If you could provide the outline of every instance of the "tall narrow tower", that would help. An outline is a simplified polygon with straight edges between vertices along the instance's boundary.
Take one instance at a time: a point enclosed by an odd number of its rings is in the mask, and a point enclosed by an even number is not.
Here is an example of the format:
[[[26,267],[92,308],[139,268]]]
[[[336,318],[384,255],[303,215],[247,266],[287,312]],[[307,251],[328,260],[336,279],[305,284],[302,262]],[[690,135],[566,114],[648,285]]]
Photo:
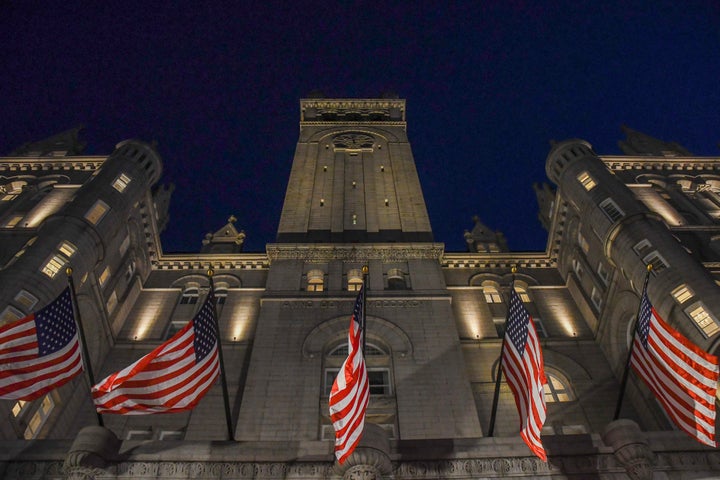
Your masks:
[[[239,441],[332,441],[334,434],[328,411],[328,395],[347,350],[348,322],[363,278],[362,267],[369,266],[366,289],[368,375],[371,395],[366,420],[394,439],[429,439],[482,436],[471,388],[465,372],[457,328],[439,260],[443,253],[443,244],[433,243],[430,224],[406,131],[404,99],[306,99],[301,101],[300,133],[284,203],[276,243],[267,245],[270,266],[262,299],[236,430]]]
[[[432,242],[430,223],[406,133],[405,101],[400,99],[301,99],[300,136],[295,155],[279,227],[277,240],[281,243],[304,242]]]

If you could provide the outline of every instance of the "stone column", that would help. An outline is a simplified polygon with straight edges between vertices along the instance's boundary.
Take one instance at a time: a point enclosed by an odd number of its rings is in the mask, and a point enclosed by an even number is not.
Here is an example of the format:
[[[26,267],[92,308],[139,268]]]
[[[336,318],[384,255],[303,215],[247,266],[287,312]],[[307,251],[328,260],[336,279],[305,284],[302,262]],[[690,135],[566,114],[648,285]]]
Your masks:
[[[103,475],[107,473],[104,469],[112,462],[119,460],[119,451],[121,442],[112,431],[100,426],[90,426],[82,429],[75,439],[66,457],[63,468],[67,480],[93,480],[99,475]]]
[[[347,458],[344,464],[335,463],[335,471],[344,478],[342,480],[381,480],[383,476],[391,473],[392,467],[389,455],[390,449],[388,436],[385,430],[378,425],[366,423],[364,429],[362,437],[354,452]]]
[[[635,422],[625,419],[619,419],[608,424],[602,435],[603,442],[614,450],[614,456],[625,469],[629,477],[634,480],[651,480],[653,476],[653,468],[655,461],[654,455],[647,442],[643,433]]]

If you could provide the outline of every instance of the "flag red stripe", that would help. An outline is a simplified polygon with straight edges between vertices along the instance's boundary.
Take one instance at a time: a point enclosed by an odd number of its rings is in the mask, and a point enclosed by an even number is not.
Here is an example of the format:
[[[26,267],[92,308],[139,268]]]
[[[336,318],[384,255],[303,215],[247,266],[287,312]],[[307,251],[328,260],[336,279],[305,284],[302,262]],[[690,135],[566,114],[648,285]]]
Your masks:
[[[650,303],[644,290],[642,306],[647,304],[647,308],[641,308],[641,316],[639,321],[648,327],[647,348],[643,345],[638,333],[634,338],[631,365],[638,375],[646,384],[676,426],[694,437],[702,443],[712,446],[718,446],[715,437],[715,400],[718,378],[718,358],[703,351],[664,321]]]

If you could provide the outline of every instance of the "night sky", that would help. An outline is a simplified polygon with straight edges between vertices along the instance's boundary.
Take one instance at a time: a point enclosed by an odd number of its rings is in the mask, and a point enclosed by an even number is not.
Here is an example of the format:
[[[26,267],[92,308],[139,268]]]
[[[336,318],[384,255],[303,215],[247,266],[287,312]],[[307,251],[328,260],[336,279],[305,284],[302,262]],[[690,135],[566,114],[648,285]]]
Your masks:
[[[544,167],[550,141],[578,137],[589,141],[599,154],[618,154],[623,124],[667,141],[677,141],[697,155],[720,155],[720,1],[586,2],[536,2],[532,1],[404,2],[154,2],[0,1],[0,79],[0,153],[6,154],[27,141],[37,140],[82,124],[88,154],[110,154],[116,143],[129,138],[156,141],[164,162],[163,183],[175,183],[170,223],[162,238],[164,252],[198,251],[204,234],[222,227],[231,213],[247,235],[245,251],[261,252],[275,236],[298,133],[299,99],[317,89],[334,98],[374,97],[391,90],[407,100],[408,131],[436,239],[450,251],[464,251],[463,230],[472,228],[475,214],[488,226],[504,232],[513,251],[544,251],[547,233],[539,226],[533,183],[546,181]]]

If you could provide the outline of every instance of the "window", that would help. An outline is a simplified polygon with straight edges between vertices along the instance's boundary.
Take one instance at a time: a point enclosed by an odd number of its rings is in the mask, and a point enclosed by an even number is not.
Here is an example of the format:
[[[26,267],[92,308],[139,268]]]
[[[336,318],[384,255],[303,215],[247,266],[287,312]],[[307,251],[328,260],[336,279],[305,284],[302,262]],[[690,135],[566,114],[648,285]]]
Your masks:
[[[625,214],[613,200],[609,198],[607,198],[599,204],[600,207],[611,222],[616,222],[623,218]]]
[[[12,412],[14,417],[18,417],[22,412],[24,409],[28,404],[28,402],[24,400],[19,400],[13,405],[12,410]]]
[[[605,285],[608,285],[610,277],[610,272],[605,268],[603,263],[599,261],[598,265],[597,272],[599,276]]]
[[[183,291],[179,304],[196,304],[198,300],[199,296],[199,287],[188,287]]]
[[[589,244],[583,235],[579,232],[578,233],[578,243],[583,252],[586,254],[589,252]]]
[[[101,287],[105,286],[110,277],[110,269],[107,265],[100,275],[98,279],[99,283]]]
[[[77,247],[71,243],[67,241],[63,241],[58,247],[59,252],[66,256],[67,258],[71,258],[77,251]]]
[[[505,333],[505,327],[506,319],[504,318],[493,318],[493,322],[498,338],[503,338]]]
[[[584,188],[588,191],[592,190],[596,185],[596,183],[586,170],[577,176],[578,181],[582,184]]]
[[[11,306],[7,306],[0,315],[0,325],[8,323],[24,318],[25,315],[16,308]]]
[[[312,292],[322,292],[324,289],[324,271],[316,269],[314,270],[310,270],[307,274],[307,291]]]
[[[228,288],[225,286],[220,286],[215,289],[214,293],[216,298],[216,305],[223,305],[226,303],[228,292]]]
[[[3,228],[13,228],[18,225],[23,218],[24,218],[24,214],[11,214],[7,219],[2,225]]]
[[[94,225],[97,225],[102,219],[110,208],[108,204],[101,200],[97,200],[93,206],[88,210],[84,216],[84,218]]]
[[[657,250],[654,250],[647,255],[643,258],[643,262],[647,265],[652,265],[652,273],[655,275],[664,269],[668,267],[667,263]]]
[[[189,320],[172,320],[165,335],[165,338],[168,339],[173,336],[183,328],[185,327]]]
[[[688,286],[683,284],[674,289],[671,293],[674,299],[680,304],[681,304],[693,297],[694,293],[690,290]]]
[[[582,279],[583,277],[584,270],[583,269],[582,264],[579,259],[574,258],[572,261],[573,269],[579,279]]]
[[[482,287],[486,302],[490,304],[493,303],[502,303],[502,298],[496,286],[492,285],[484,285]]]
[[[108,312],[109,313],[111,314],[117,306],[118,304],[118,299],[116,291],[113,291],[110,296],[106,304]]]
[[[126,435],[126,440],[152,440],[152,431],[149,427],[148,429],[143,429],[129,430]]]
[[[65,265],[68,261],[62,256],[58,254],[52,256],[40,270],[50,278],[54,278],[60,271]]]
[[[633,247],[633,249],[637,255],[641,256],[646,255],[652,248],[652,244],[646,239],[644,239],[640,241]]]
[[[130,244],[130,238],[128,234],[124,239],[119,248],[119,250],[120,256],[124,256],[128,249]]]
[[[131,181],[131,178],[127,175],[122,173],[113,181],[112,185],[118,192],[122,193],[126,188]]]
[[[685,309],[686,314],[690,317],[705,335],[707,337],[709,337],[720,331],[720,327],[715,318],[710,312],[706,310],[704,305],[702,302],[698,302]]]
[[[531,303],[531,300],[526,288],[526,287],[516,284],[515,283],[514,288],[519,297],[523,303]]]
[[[55,406],[54,402],[50,394],[47,394],[42,400],[38,409],[31,418],[24,433],[25,439],[33,439],[37,437]]]
[[[37,304],[38,298],[33,295],[26,290],[22,290],[15,295],[14,300],[20,304],[28,310],[26,311],[31,311],[33,307]]]
[[[368,374],[369,386],[371,396],[376,395],[392,395],[392,390],[390,380],[390,373],[388,368],[367,367]],[[334,381],[340,369],[336,368],[326,369],[325,378],[324,396],[329,396]]]
[[[545,375],[546,373],[547,384],[544,385],[545,397],[546,403],[567,402],[575,399],[574,395],[569,387],[569,383],[566,379],[562,378],[557,374],[546,370]]]
[[[162,441],[163,440],[183,440],[185,432],[181,430],[161,430],[158,439]]]
[[[602,308],[602,295],[600,291],[594,286],[593,286],[591,294],[591,300],[594,306],[599,310]]]
[[[541,318],[536,316],[532,316],[532,319],[537,333],[540,338],[547,338],[548,336],[547,332],[545,328],[544,323]]]
[[[363,278],[362,273],[360,269],[350,269],[347,274],[347,291],[359,291],[363,283]]]
[[[387,273],[387,290],[402,290],[407,289],[405,275],[400,269],[396,268],[390,268]]]

